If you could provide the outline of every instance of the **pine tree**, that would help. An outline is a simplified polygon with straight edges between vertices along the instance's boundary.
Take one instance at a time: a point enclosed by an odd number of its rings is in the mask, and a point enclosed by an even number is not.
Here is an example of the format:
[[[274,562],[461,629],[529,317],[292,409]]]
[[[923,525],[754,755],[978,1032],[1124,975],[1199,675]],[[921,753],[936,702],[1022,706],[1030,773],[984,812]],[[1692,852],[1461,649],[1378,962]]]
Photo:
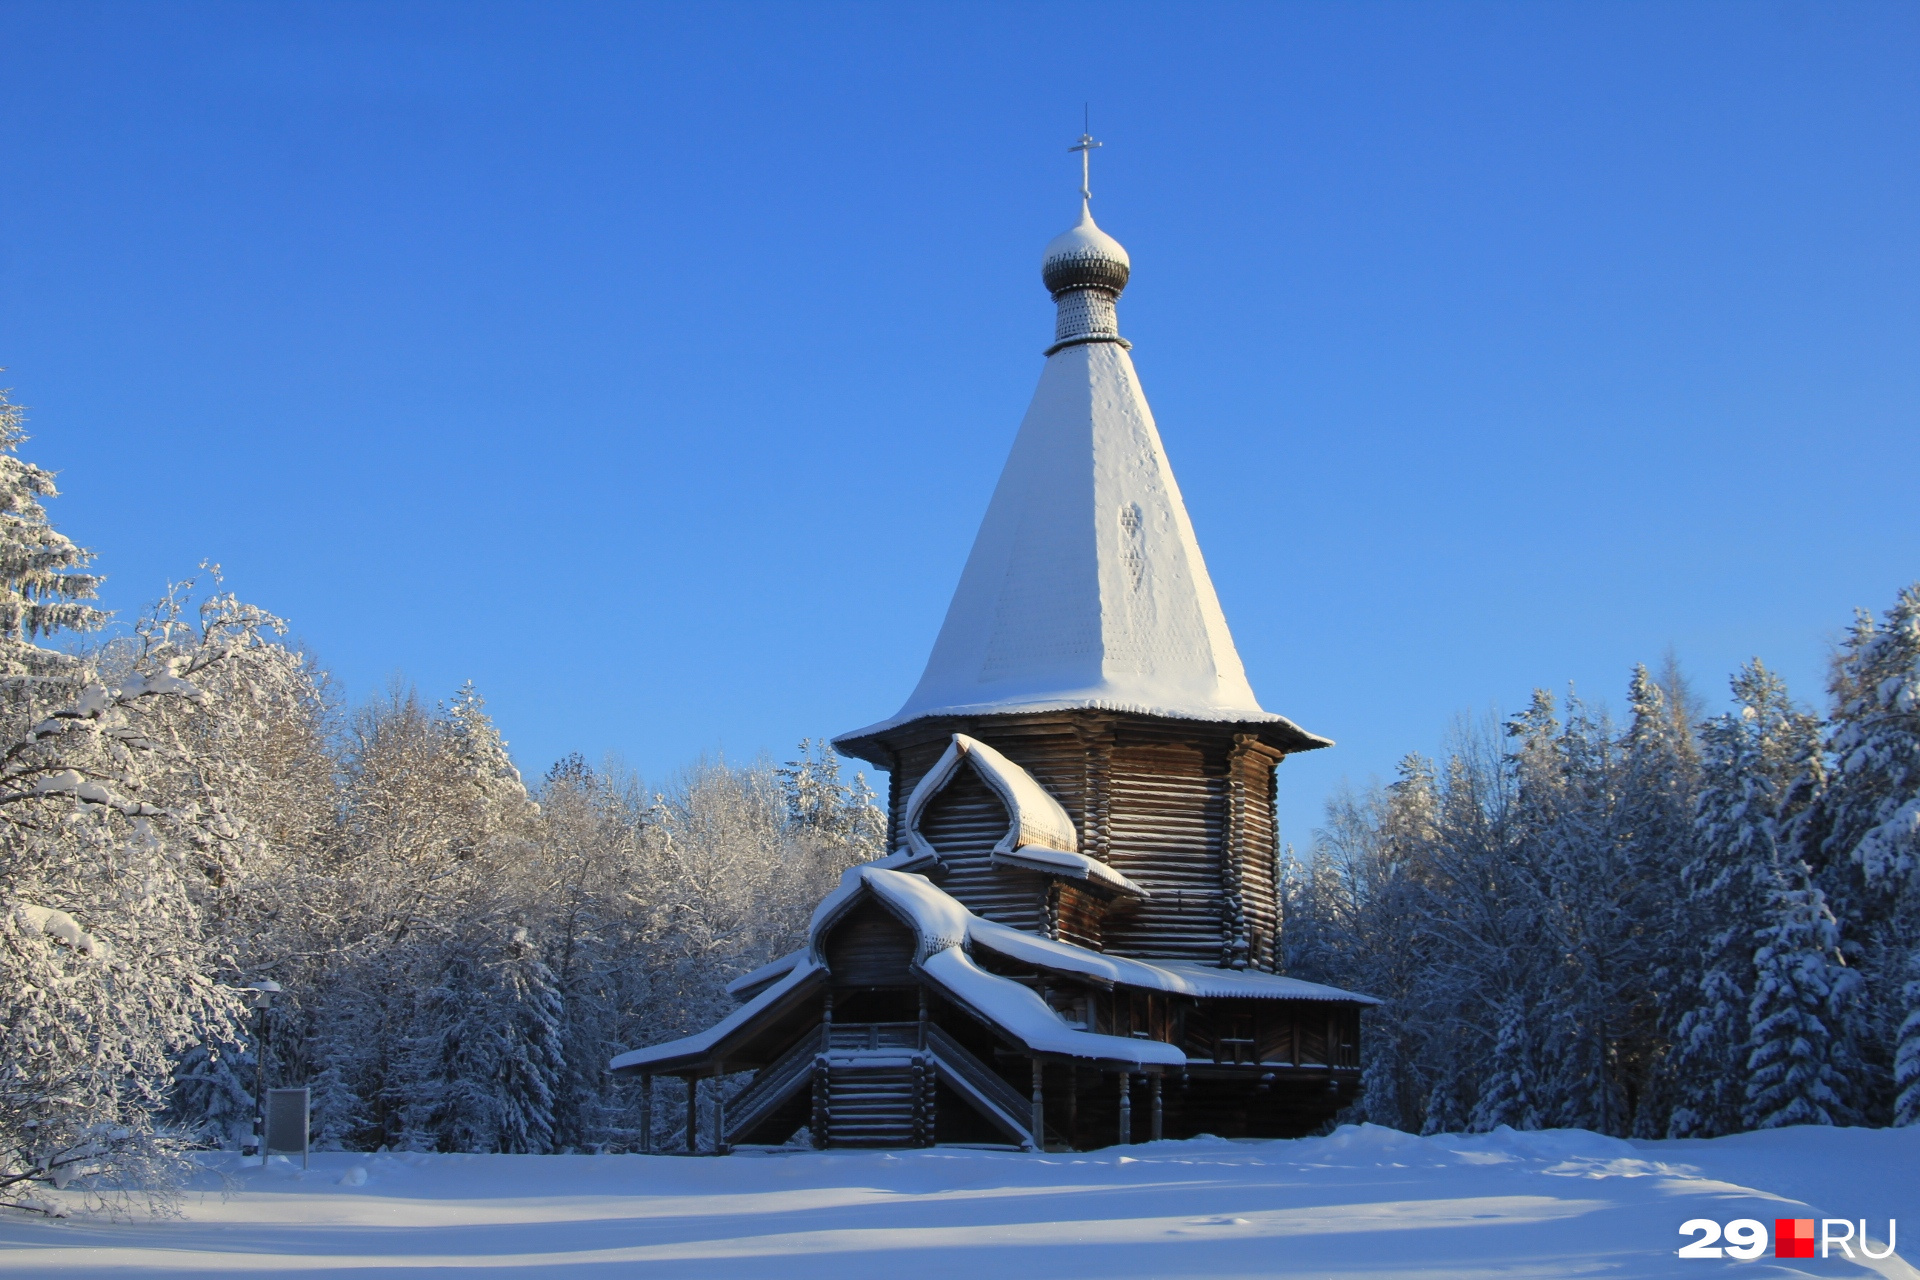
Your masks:
[[[788,819],[796,833],[822,846],[820,853],[828,862],[849,865],[883,856],[887,819],[863,773],[856,773],[851,784],[841,781],[841,760],[828,740],[802,740],[799,757],[776,770],[785,799]]]
[[[1799,788],[1810,795],[1794,829],[1795,851],[1813,868],[1818,885],[1841,922],[1841,951],[1862,980],[1864,990],[1849,1006],[1844,1033],[1856,1064],[1850,1079],[1849,1102],[1871,1123],[1920,1121],[1920,1042],[1920,993],[1913,984],[1920,939],[1920,585],[1904,589],[1882,623],[1862,612],[1837,658],[1830,687],[1834,702],[1824,757]]]
[[[1908,1011],[1900,1027],[1895,1063],[1895,1082],[1896,1090],[1894,1124],[1902,1126],[1920,1124],[1920,950],[1916,950],[1908,960],[1908,980],[1901,991]]]
[[[412,1060],[407,1126],[407,1146],[469,1152],[545,1153],[552,1145],[554,1088],[563,1064],[560,1031],[561,1003],[554,981],[524,926],[504,926],[498,920],[478,922],[440,950],[437,980],[422,996]]]
[[[1749,1011],[1751,1048],[1744,1120],[1748,1128],[1770,1128],[1798,1124],[1845,1124],[1854,1119],[1846,1098],[1845,1049],[1831,1032],[1841,1008],[1857,993],[1857,977],[1837,961],[1838,928],[1822,896],[1801,871],[1790,880],[1782,874],[1769,895],[1766,926],[1757,931],[1754,992]]]
[[[69,656],[39,647],[34,641],[68,632],[83,633],[99,629],[108,615],[80,602],[95,598],[102,578],[82,571],[91,563],[92,555],[50,526],[42,500],[58,496],[53,473],[20,459],[18,449],[26,440],[24,412],[0,390],[0,674],[16,677],[71,671],[74,664]]]
[[[1628,692],[1632,718],[1622,745],[1619,814],[1620,858],[1638,891],[1631,910],[1638,927],[1627,926],[1622,948],[1637,953],[1634,961],[1647,981],[1635,995],[1630,1030],[1620,1055],[1632,1064],[1633,1134],[1646,1138],[1664,1134],[1676,1105],[1684,1105],[1685,1095],[1675,1089],[1666,1051],[1687,1004],[1685,974],[1692,969],[1695,949],[1690,943],[1683,898],[1673,890],[1696,855],[1695,811],[1700,783],[1700,752],[1685,708],[1695,701],[1671,655],[1663,681],[1656,682],[1643,664],[1635,668]]]
[[[1692,859],[1680,870],[1681,898],[1676,943],[1690,953],[1674,966],[1674,992],[1683,1010],[1673,1028],[1669,1064],[1672,1091],[1679,1100],[1668,1122],[1668,1137],[1702,1137],[1737,1131],[1747,1107],[1743,1076],[1750,1051],[1748,1009],[1755,983],[1753,922],[1764,919],[1783,864],[1778,835],[1790,815],[1786,808],[1789,784],[1810,752],[1817,750],[1817,720],[1793,707],[1784,682],[1754,658],[1730,682],[1737,710],[1708,721],[1700,730],[1704,746],[1703,781],[1695,813],[1696,838]]]
[[[1474,1131],[1483,1132],[1505,1125],[1525,1131],[1546,1127],[1546,1121],[1537,1101],[1542,1091],[1539,1076],[1538,1050],[1533,1041],[1539,1015],[1516,998],[1509,1001],[1500,1016],[1495,1042],[1469,1125]]]

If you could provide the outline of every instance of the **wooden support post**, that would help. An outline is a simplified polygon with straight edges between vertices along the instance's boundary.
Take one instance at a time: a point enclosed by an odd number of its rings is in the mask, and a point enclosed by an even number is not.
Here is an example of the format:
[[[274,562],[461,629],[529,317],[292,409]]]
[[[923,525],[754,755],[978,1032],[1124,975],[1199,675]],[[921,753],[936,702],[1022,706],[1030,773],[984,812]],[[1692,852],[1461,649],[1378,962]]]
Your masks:
[[[1132,1072],[1122,1070],[1119,1074],[1120,1093],[1119,1103],[1118,1145],[1130,1145],[1132,1136],[1131,1091]]]
[[[1031,1128],[1034,1150],[1043,1152],[1045,1148],[1045,1129],[1042,1061],[1037,1057],[1032,1060]]]
[[[1066,1112],[1066,1134],[1069,1145],[1075,1144],[1078,1125],[1077,1107],[1078,1101],[1078,1068],[1069,1064],[1068,1073]]]
[[[1151,1120],[1150,1137],[1152,1141],[1160,1141],[1163,1137],[1162,1076],[1159,1072],[1151,1075]]]
[[[822,1034],[822,1052],[817,1053],[814,1061],[812,1075],[812,1106],[809,1126],[812,1145],[815,1149],[826,1149],[829,1144],[830,1116],[829,1111],[830,1089],[830,1074],[824,1046],[826,1036]]]
[[[643,1154],[652,1154],[653,1122],[652,1110],[653,1098],[652,1084],[654,1079],[649,1073],[641,1076],[641,1150]]]
[[[917,985],[918,999],[918,1048],[923,1052],[927,1047],[928,1004],[926,987],[923,983]]]
[[[698,1076],[687,1075],[686,1127],[686,1150],[688,1154],[696,1154],[697,1147]]]
[[[725,1112],[724,1071],[724,1065],[716,1067],[715,1086],[713,1091],[715,1100],[714,1131],[714,1154],[719,1155],[727,1154],[728,1148]]]

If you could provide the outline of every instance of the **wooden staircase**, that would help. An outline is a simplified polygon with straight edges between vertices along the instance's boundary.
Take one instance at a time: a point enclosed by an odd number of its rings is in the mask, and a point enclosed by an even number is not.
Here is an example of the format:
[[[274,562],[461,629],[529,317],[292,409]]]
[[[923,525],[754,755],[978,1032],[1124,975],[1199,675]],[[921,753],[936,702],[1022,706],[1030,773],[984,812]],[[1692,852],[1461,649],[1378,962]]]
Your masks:
[[[729,1135],[740,1141],[781,1141],[798,1125],[803,1092],[811,1085],[811,1110],[808,1120],[815,1147],[930,1147],[935,1142],[936,1086],[942,1083],[984,1117],[1011,1143],[1032,1149],[1030,1101],[938,1026],[907,1023],[832,1024],[809,1032],[727,1104]]]
[[[943,1082],[966,1100],[1014,1143],[1032,1150],[1038,1145],[1031,1131],[1031,1107],[1029,1101],[978,1058],[936,1025],[927,1027],[928,1052]]]
[[[747,1087],[728,1101],[726,1115],[730,1137],[742,1142],[782,1142],[806,1120],[794,1114],[796,1097],[811,1084],[814,1062],[826,1045],[825,1027],[807,1033],[777,1061],[761,1071]]]
[[[834,1147],[900,1147],[932,1145],[931,1071],[925,1054],[830,1053],[822,1057],[816,1094],[818,1117],[817,1133],[825,1133],[826,1145]]]
[[[825,1047],[815,1058],[812,1131],[816,1147],[899,1147],[932,1145],[934,1130],[934,1067],[920,1044],[921,1028],[919,1023],[832,1024],[825,1029]]]

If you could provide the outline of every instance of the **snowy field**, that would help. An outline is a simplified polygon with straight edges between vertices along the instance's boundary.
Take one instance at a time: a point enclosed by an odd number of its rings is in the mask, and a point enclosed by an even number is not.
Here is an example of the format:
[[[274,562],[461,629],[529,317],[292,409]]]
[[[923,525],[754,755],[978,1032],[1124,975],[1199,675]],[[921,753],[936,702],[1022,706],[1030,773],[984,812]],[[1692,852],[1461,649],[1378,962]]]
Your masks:
[[[1039,1155],[951,1148],[907,1152],[745,1153],[732,1158],[317,1155],[309,1172],[278,1157],[268,1169],[222,1157],[186,1201],[184,1219],[134,1224],[0,1220],[0,1274],[68,1277],[298,1274],[362,1278],[471,1271],[505,1276],[974,1277],[1009,1274],[1055,1277],[1439,1277],[1704,1276],[1735,1268],[1748,1276],[1920,1276],[1904,1262],[1680,1260],[1678,1226],[1689,1218],[1864,1217],[1879,1238],[1889,1217],[1920,1233],[1920,1129],[1879,1131],[1803,1128],[1704,1141],[1630,1143],[1576,1131],[1417,1138],[1369,1125],[1318,1139],[1279,1142],[1173,1141],[1079,1155]]]

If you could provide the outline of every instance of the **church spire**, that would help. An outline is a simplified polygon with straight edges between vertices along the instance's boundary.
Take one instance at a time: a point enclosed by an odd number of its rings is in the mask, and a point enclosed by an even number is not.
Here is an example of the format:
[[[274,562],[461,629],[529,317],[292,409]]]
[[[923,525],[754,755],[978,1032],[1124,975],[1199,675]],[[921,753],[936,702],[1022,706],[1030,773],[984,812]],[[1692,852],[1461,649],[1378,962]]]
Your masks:
[[[1093,223],[1083,168],[1081,220],[1046,247],[1042,277],[1058,306],[1056,333],[1041,379],[990,503],[921,680],[895,716],[835,740],[846,752],[880,760],[878,740],[902,725],[932,717],[972,717],[1085,708],[1238,725],[1295,751],[1328,744],[1260,706],[1247,680],[1125,341],[1119,334],[1115,304],[1131,273],[1127,252]],[[1084,158],[1097,143],[1085,134],[1075,149]]]

